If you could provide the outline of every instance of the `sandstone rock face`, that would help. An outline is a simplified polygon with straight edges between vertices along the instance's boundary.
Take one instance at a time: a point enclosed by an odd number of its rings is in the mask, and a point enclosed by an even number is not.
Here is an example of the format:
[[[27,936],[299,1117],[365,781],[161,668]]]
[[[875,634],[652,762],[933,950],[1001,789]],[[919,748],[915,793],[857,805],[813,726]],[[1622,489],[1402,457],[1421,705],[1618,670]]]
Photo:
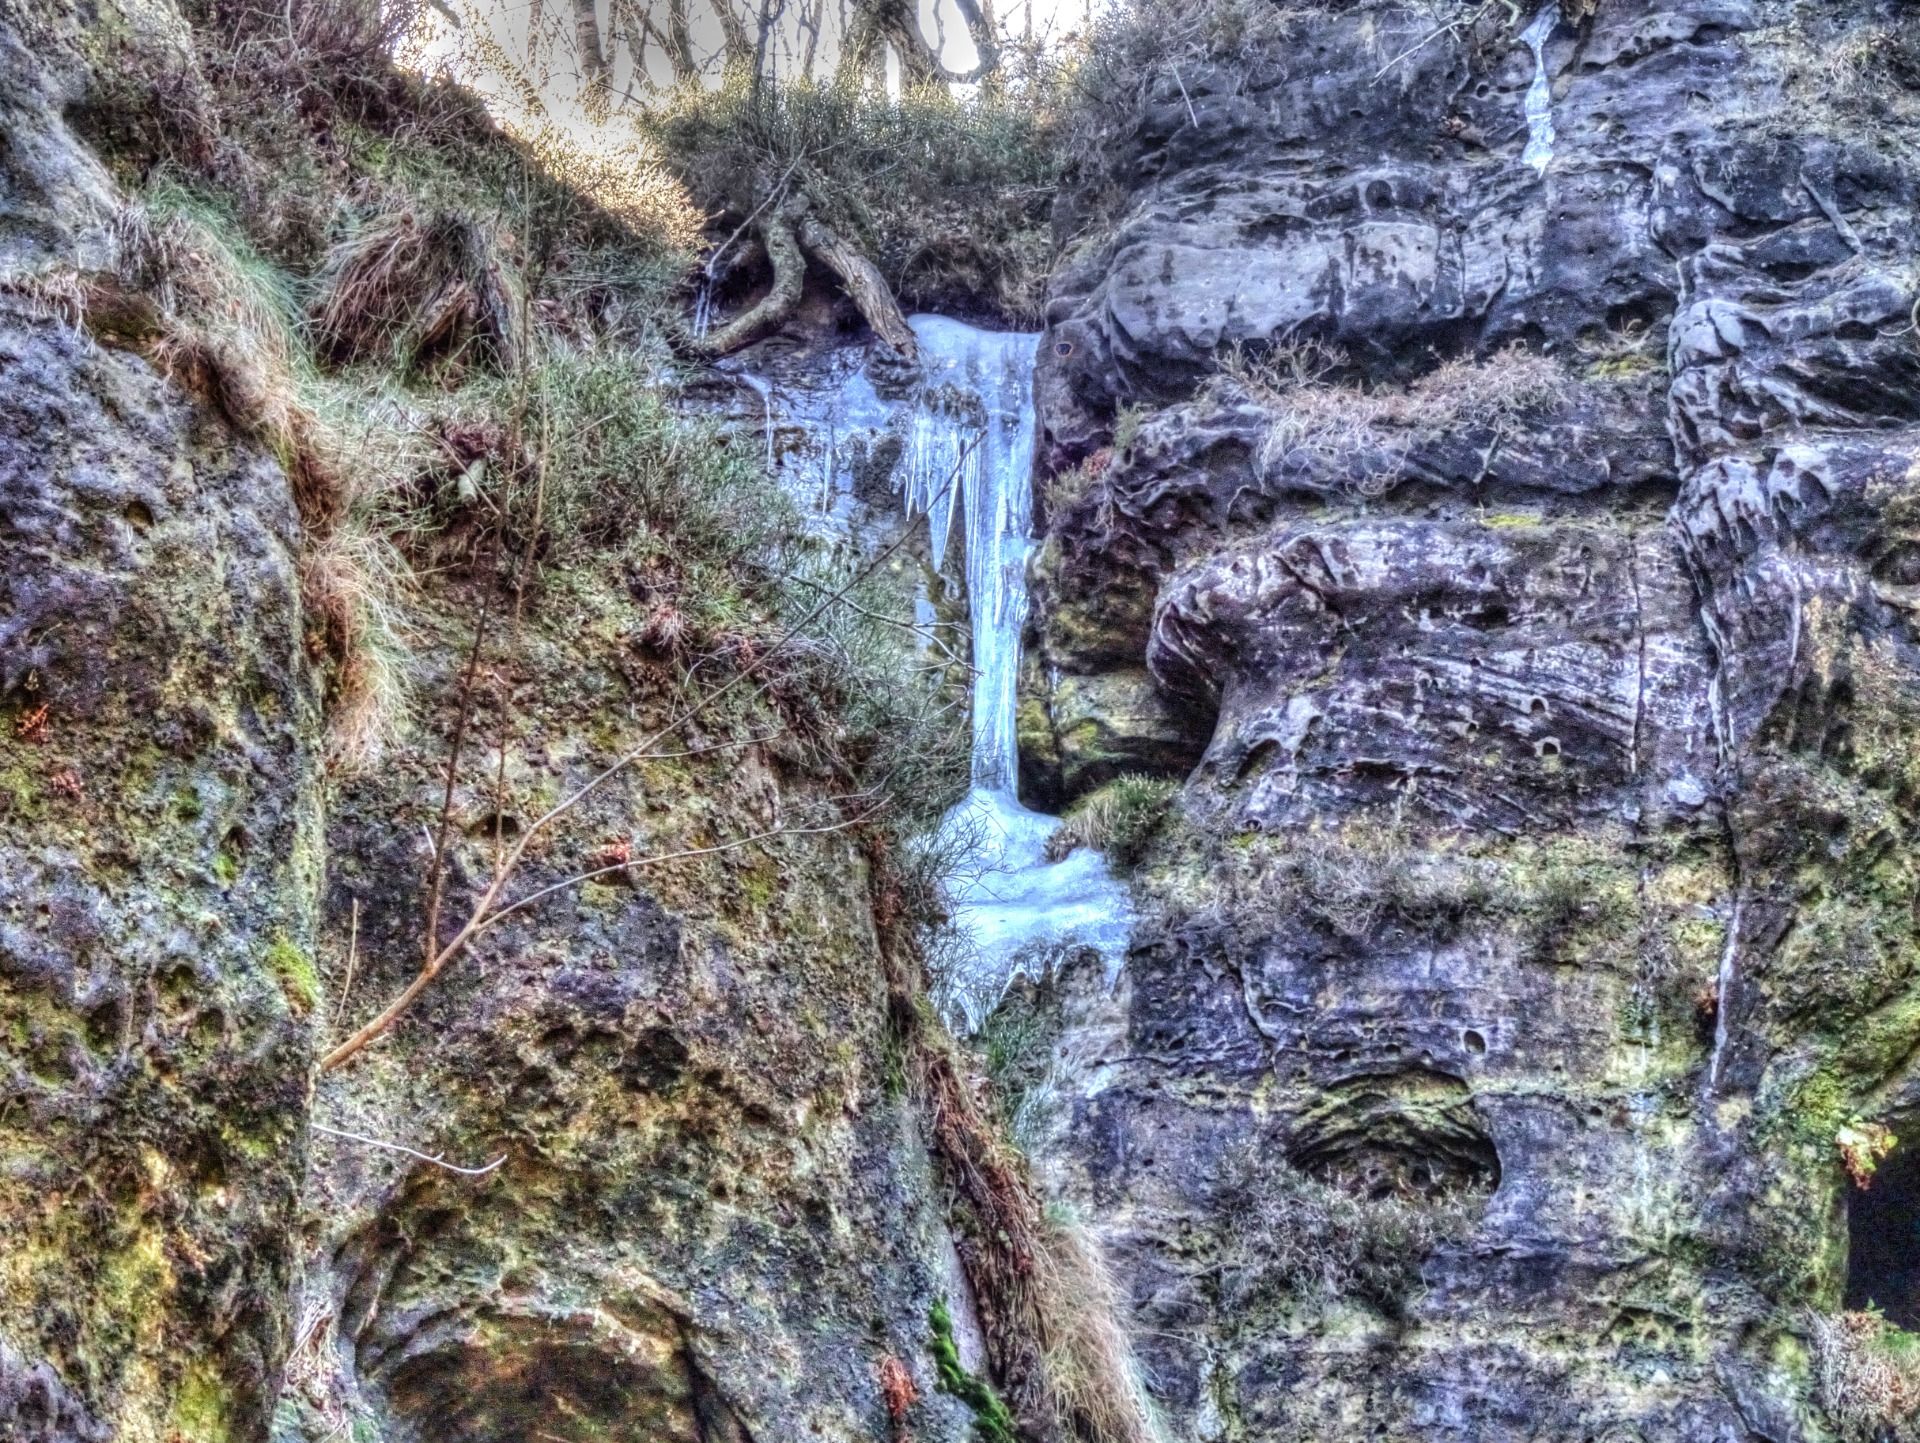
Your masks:
[[[0,7],[0,1234],[0,1436],[12,1443],[483,1443],[877,1438],[962,1439],[974,1414],[937,1385],[930,1310],[947,1303],[962,1365],[986,1366],[910,1076],[865,841],[845,830],[841,781],[801,739],[826,704],[794,682],[663,740],[534,849],[518,885],[555,894],[500,926],[349,1070],[318,1077],[317,1054],[402,989],[421,963],[430,851],[483,581],[457,574],[408,598],[419,646],[417,724],[372,775],[322,777],[321,627],[302,608],[303,532],[288,474],[211,400],[82,328],[130,222],[113,175],[71,128],[108,86],[192,68],[194,37],[169,4]],[[647,605],[596,555],[552,583],[512,633],[496,618],[455,792],[445,914],[465,916],[488,877],[496,844],[668,723],[689,678],[646,640]],[[690,853],[674,864],[570,885],[618,848]]]
[[[1920,356],[1912,243],[1920,176],[1906,72],[1847,87],[1843,59],[1912,45],[1901,7],[1604,0],[1563,10],[1545,47],[1556,148],[1544,174],[1521,162],[1532,57],[1503,19],[1441,29],[1428,13],[1375,5],[1302,13],[1285,45],[1161,76],[1114,170],[1136,178],[1115,220],[1055,281],[1039,387],[1052,481],[1028,706],[1056,708],[1060,675],[1151,675],[1164,705],[1211,722],[1184,797],[1185,821],[1141,877],[1153,915],[1112,995],[1075,971],[1026,1001],[1050,1024],[1053,1090],[1034,1144],[1056,1188],[1088,1210],[1131,1281],[1141,1345],[1177,1433],[1219,1439],[1778,1440],[1830,1437],[1809,1354],[1809,1312],[1862,1302],[1872,1279],[1848,1278],[1848,1191],[1833,1137],[1853,1117],[1899,1119],[1918,1087],[1912,728],[1920,687],[1909,590],[1920,467]]]
[[[57,280],[104,264],[115,193],[103,170],[60,119],[89,79],[74,18],[45,6],[19,27],[0,23],[0,446],[0,1028],[0,1434],[23,1442],[249,1438],[263,1434],[286,1348],[315,996],[312,956],[318,884],[317,692],[304,650],[296,571],[299,524],[279,465],[140,359],[96,345],[63,319]]]
[[[347,1136],[322,1139],[308,1188],[316,1232],[302,1304],[316,1339],[283,1403],[280,1436],[319,1443],[342,1415],[412,1443],[518,1443],[530,1418],[563,1443],[632,1436],[668,1443],[732,1443],[790,1436],[848,1440],[886,1435],[880,1368],[889,1357],[917,1380],[916,1434],[943,1440],[965,1436],[971,1415],[937,1388],[925,1347],[931,1303],[963,1296],[936,1181],[892,1027],[865,857],[851,838],[798,836],[588,883],[513,921],[421,1003],[420,1015],[318,1088],[317,1121],[474,1168],[504,1158],[486,1177],[460,1176]],[[492,683],[516,696],[504,825],[511,835],[665,721],[662,676],[632,637],[640,618],[612,594],[595,603],[596,626],[536,623]],[[720,749],[639,767],[595,795],[519,884],[529,893],[594,864],[608,838],[630,839],[636,855],[708,846],[817,820],[826,804],[799,754],[739,743],[779,727],[762,716],[696,733],[683,743]],[[328,956],[361,949],[354,1014],[403,987],[419,955],[420,887],[429,862],[421,827],[436,814],[461,654],[435,651],[442,691],[416,745],[338,797],[329,822]],[[456,900],[485,878],[500,817],[490,759],[480,759],[455,790]],[[449,607],[435,623],[457,637],[471,615]]]

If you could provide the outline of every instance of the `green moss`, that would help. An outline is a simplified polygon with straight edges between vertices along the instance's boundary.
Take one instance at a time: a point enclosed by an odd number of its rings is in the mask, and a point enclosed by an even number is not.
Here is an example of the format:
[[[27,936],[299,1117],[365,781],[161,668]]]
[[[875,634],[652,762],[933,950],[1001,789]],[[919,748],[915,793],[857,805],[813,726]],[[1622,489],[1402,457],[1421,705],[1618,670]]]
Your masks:
[[[1597,359],[1586,367],[1586,376],[1590,381],[1620,383],[1632,381],[1664,370],[1664,363],[1660,357],[1645,349],[1623,351]]]
[[[292,1011],[298,1016],[306,1016],[318,1006],[321,994],[319,980],[313,962],[306,952],[293,943],[283,934],[278,934],[268,948],[265,959]]]
[[[978,1443],[1017,1443],[1017,1425],[1008,1407],[989,1383],[968,1371],[961,1362],[954,1339],[950,1311],[943,1299],[934,1301],[929,1311],[929,1350],[934,1361],[940,1390],[957,1398],[971,1409],[974,1415],[973,1433]]]
[[[225,1443],[233,1436],[233,1427],[225,1389],[212,1367],[203,1361],[189,1367],[176,1392],[170,1423],[180,1443]]]
[[[45,799],[41,783],[24,765],[0,765],[0,818],[11,824],[20,824],[39,820],[45,813]]]

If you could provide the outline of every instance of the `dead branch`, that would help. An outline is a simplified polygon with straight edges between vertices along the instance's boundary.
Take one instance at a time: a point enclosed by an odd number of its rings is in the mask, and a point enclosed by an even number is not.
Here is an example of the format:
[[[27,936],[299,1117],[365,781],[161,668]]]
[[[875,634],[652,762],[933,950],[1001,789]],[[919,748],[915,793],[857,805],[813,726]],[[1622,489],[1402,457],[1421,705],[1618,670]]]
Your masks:
[[[847,292],[873,331],[905,360],[917,361],[917,341],[880,270],[860,249],[846,241],[825,222],[801,209],[798,215],[798,234],[801,245],[840,278]]]
[[[454,936],[443,946],[437,945],[438,930],[430,930],[425,941],[426,960],[417,976],[387,1008],[325,1055],[319,1064],[322,1074],[335,1070],[392,1027],[430,983],[481,934],[510,912],[521,910],[556,887],[504,905],[502,896],[534,840],[612,778],[652,754],[655,746],[771,665],[811,624],[889,561],[914,535],[910,529],[902,534],[780,636],[770,648],[732,678],[696,699],[661,727],[531,823],[503,858],[496,859],[493,877]],[[435,878],[429,924],[437,928],[437,913],[445,870],[447,820],[451,810],[452,777],[458,753],[449,759],[447,792],[433,864]],[[978,440],[964,447],[936,497],[954,487]],[[769,675],[747,697],[748,702],[770,690],[777,678]],[[829,829],[858,825],[865,817]],[[559,885],[575,885],[583,877]]]

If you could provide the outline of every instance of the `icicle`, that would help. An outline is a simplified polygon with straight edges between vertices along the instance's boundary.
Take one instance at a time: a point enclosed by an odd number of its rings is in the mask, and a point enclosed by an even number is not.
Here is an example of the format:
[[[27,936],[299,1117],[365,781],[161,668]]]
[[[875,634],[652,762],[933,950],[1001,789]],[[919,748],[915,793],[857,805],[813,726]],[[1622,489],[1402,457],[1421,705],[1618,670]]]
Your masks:
[[[1543,175],[1553,157],[1553,147],[1556,136],[1551,111],[1551,85],[1545,66],[1544,45],[1559,22],[1558,0],[1549,0],[1521,37],[1534,56],[1535,71],[1525,98],[1524,109],[1529,131],[1529,136],[1522,159]]]

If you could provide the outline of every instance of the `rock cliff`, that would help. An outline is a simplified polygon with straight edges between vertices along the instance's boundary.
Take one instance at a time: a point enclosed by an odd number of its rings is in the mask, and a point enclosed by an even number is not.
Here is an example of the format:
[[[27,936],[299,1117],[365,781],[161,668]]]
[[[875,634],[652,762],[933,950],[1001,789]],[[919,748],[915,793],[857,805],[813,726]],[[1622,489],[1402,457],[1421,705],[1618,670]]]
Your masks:
[[[1121,769],[1189,776],[1179,814],[1139,873],[1151,913],[1113,995],[1072,969],[1001,1019],[1043,1029],[1036,1156],[1125,1262],[1147,1364],[1179,1435],[1219,1439],[1781,1440],[1823,1437],[1852,1415],[1821,1315],[1871,1298],[1909,1320],[1911,1278],[1865,1264],[1839,1144],[1878,1122],[1902,1132],[1920,1077],[1910,728],[1920,690],[1909,590],[1920,451],[1914,18],[1901,6],[1607,0],[1552,9],[1540,60],[1549,105],[1530,128],[1528,15],[1391,6],[1287,7],[1252,38],[1166,57],[1059,215],[1070,258],[1054,281],[1038,384],[1051,473],[1026,712],[1055,753],[1029,783],[1068,796]],[[1552,144],[1543,169],[1522,155],[1544,118]],[[1872,1194],[1910,1229],[1913,1202]]]

